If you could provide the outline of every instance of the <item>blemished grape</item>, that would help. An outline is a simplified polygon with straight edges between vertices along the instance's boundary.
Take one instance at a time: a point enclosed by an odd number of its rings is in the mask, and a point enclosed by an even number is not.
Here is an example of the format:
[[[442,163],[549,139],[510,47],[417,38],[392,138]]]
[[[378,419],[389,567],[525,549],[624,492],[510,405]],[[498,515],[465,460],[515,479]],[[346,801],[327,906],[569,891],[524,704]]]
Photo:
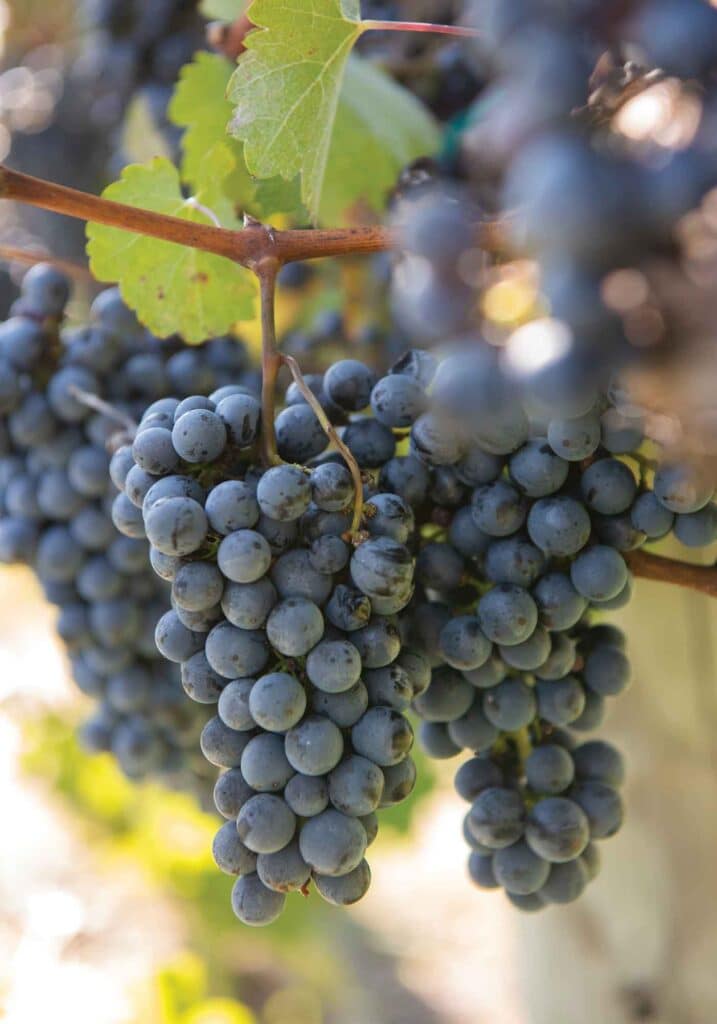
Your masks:
[[[586,846],[590,837],[590,829],[589,820],[579,804],[572,799],[561,797],[547,797],[537,802],[528,815],[525,830],[527,843],[535,853],[552,863],[560,863],[574,859],[582,853]]]
[[[347,816],[332,808],[328,809],[304,822],[299,835],[299,845],[302,857],[316,873],[333,877],[341,877],[354,870],[361,863],[367,844],[367,836],[362,824],[357,818]]]

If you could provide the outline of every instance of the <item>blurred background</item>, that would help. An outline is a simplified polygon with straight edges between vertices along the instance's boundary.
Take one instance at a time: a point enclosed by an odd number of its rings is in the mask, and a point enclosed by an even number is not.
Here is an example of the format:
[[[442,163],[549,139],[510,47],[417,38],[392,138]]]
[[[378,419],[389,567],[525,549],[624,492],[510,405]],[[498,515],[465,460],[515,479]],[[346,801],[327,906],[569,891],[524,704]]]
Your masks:
[[[3,843],[0,859],[0,1019],[6,1024],[151,1024],[557,1024],[647,1021],[668,1024],[704,1024],[717,1019],[717,949],[715,849],[717,845],[717,618],[708,598],[639,580],[631,607],[613,618],[629,635],[635,681],[602,732],[628,752],[627,825],[605,852],[603,873],[575,907],[547,909],[538,919],[517,916],[500,894],[479,892],[467,882],[460,822],[465,809],[452,789],[453,765],[419,763],[421,784],[406,805],[382,814],[383,827],[372,853],[373,884],[367,897],[350,912],[331,908],[314,897],[292,900],[280,921],[260,933],[241,927],[232,915],[228,897],[233,880],[218,873],[209,852],[217,821],[186,795],[124,780],[108,755],[86,756],[76,744],[75,729],[90,704],[71,684],[51,609],[28,570],[0,570],[0,797]],[[72,0],[0,2],[0,161],[97,193],[130,160],[173,151],[178,139],[163,115],[178,69],[204,41],[204,23],[192,5],[146,0],[140,29],[125,34],[121,19],[96,21],[102,4]],[[83,259],[83,227],[5,204],[0,209],[0,244],[76,261]],[[351,265],[323,293],[312,314],[352,301]],[[0,307],[8,308],[23,268],[19,263],[0,275]],[[479,83],[456,72],[451,79],[458,106]],[[79,274],[76,307],[84,309],[93,286]],[[293,319],[292,297],[283,295],[279,313],[286,325]],[[168,7],[175,21],[166,33]]]

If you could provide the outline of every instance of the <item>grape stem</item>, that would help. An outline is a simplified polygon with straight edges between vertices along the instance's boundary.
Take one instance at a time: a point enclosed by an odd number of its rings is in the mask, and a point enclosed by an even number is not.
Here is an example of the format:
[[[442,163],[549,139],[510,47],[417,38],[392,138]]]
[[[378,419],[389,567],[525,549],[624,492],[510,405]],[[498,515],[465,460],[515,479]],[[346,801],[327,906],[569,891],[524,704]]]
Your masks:
[[[31,266],[41,263],[50,264],[69,276],[89,282],[96,286],[96,282],[90,273],[87,267],[79,263],[55,257],[45,252],[31,250],[0,244],[0,260],[9,264],[16,263]]]
[[[717,597],[717,567],[692,564],[642,551],[633,551],[624,554],[625,561],[635,576],[655,581],[670,583],[700,592],[712,597]]]
[[[79,403],[119,423],[123,426],[130,432],[134,433],[137,428],[137,423],[129,416],[110,404],[101,399],[97,396],[80,388],[75,385],[70,385],[68,390]]]
[[[438,24],[420,22],[398,21],[364,20],[360,23],[361,32],[378,30],[379,31],[393,31],[419,33],[429,33],[474,38],[483,35],[478,30],[467,26]]]
[[[259,280],[261,309],[262,351],[262,440],[264,461],[269,466],[277,465],[280,461],[277,450],[274,421],[276,382],[282,359],[277,347],[275,321],[275,299],[276,279],[279,267],[275,260],[269,259],[252,268]],[[257,229],[249,226],[248,231]]]
[[[378,225],[340,229],[300,229],[278,230],[249,219],[251,229],[232,230],[194,222],[106,199],[0,166],[0,198],[17,201],[68,216],[175,243],[228,258],[251,270],[266,258],[276,261],[278,268],[288,262],[347,255],[371,254],[386,251],[396,246],[399,240],[397,231]],[[476,224],[476,244],[493,251],[504,247],[505,242],[499,221]]]
[[[233,61],[245,50],[245,37],[254,27],[247,14],[243,13],[232,22],[214,21],[207,26],[206,35],[207,41],[212,49]]]
[[[317,398],[306,383],[296,360],[291,356],[282,353],[280,361],[288,367],[299,390],[315,414],[328,438],[344,458],[352,477],[354,486],[354,503],[353,514],[350,532],[354,540],[359,537],[363,508],[363,483],[360,470],[357,462],[350,450],[341,439]]]

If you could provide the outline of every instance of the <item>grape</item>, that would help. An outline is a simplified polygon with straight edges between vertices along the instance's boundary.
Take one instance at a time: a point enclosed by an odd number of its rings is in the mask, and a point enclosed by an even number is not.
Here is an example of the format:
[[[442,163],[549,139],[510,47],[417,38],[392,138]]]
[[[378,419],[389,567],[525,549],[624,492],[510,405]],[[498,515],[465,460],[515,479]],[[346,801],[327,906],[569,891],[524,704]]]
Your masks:
[[[415,422],[411,431],[411,440],[412,450],[425,462],[435,466],[440,465],[450,465],[457,462],[461,455],[461,446],[454,427],[446,420],[429,412],[421,415]]]
[[[605,714],[605,703],[604,698],[590,689],[584,690],[584,706],[581,714],[569,723],[572,729],[580,731],[591,731],[597,728],[602,724]]]
[[[570,791],[570,798],[581,808],[588,820],[591,839],[604,838],[614,835],[620,828],[623,820],[623,809],[621,797],[614,788],[599,781],[589,780],[578,782]]]
[[[172,589],[172,599],[175,604],[188,611],[203,612],[213,607],[221,600],[224,587],[224,581],[221,574],[215,566],[205,562],[193,562],[179,568],[174,578]]]
[[[391,459],[395,453],[396,447],[396,441],[391,430],[375,420],[369,419],[360,419],[351,422],[343,431],[342,440],[361,467],[372,469],[378,468]]]
[[[604,515],[619,514],[629,509],[633,502],[637,491],[637,486],[632,473],[626,465],[616,459],[601,459],[589,465],[582,475],[581,488],[585,502],[590,509]]]
[[[313,541],[309,550],[308,559],[310,565],[316,572],[327,575],[332,575],[339,572],[347,566],[349,561],[351,552],[349,546],[337,536],[325,535]]]
[[[447,725],[439,722],[420,722],[419,739],[422,747],[431,758],[440,759],[447,759],[455,756],[461,752],[461,746],[453,741],[449,735]]]
[[[536,692],[538,712],[541,718],[554,725],[561,726],[575,723],[581,717],[586,705],[586,694],[578,678],[572,675],[568,675],[560,679],[548,681],[540,680],[536,686]]]
[[[51,379],[48,385],[47,392],[48,401],[52,411],[64,421],[69,422],[78,422],[86,418],[90,412],[89,408],[80,398],[77,392],[83,392],[95,396],[100,390],[99,382],[94,374],[81,367],[67,367],[57,372]]]
[[[369,698],[365,684],[360,679],[353,687],[340,693],[328,693],[316,689],[311,695],[311,706],[313,711],[328,718],[341,729],[348,728],[356,723],[367,709]]]
[[[216,703],[225,684],[225,680],[212,669],[203,651],[202,650],[181,664],[181,680],[184,690],[191,699],[199,703],[210,704]]]
[[[425,499],[429,483],[429,473],[424,463],[412,455],[392,457],[381,467],[379,475],[379,484],[384,491],[393,493],[401,497],[412,507],[420,506]]]
[[[334,807],[344,814],[357,817],[370,813],[378,808],[384,789],[384,775],[380,768],[366,758],[356,755],[350,755],[334,768],[328,776],[329,798]]]
[[[471,804],[481,791],[490,787],[500,787],[504,779],[499,768],[489,758],[481,756],[472,758],[461,766],[455,776],[454,783],[459,796]]]
[[[460,747],[469,749],[475,752],[479,752],[489,749],[498,737],[498,730],[485,714],[480,701],[474,700],[473,704],[464,714],[448,723],[447,730],[451,741]]]
[[[227,431],[224,423],[217,413],[204,409],[193,409],[183,413],[172,426],[171,437],[174,448],[179,457],[185,461],[194,464],[211,462],[221,455],[227,443]]]
[[[510,457],[509,469],[512,480],[523,493],[532,498],[544,497],[558,492],[567,479],[569,467],[567,461],[555,454],[545,439],[539,438],[528,442]]]
[[[355,751],[381,767],[397,764],[410,751],[413,741],[413,732],[410,725],[400,712],[386,707],[374,707],[368,709],[351,730],[351,741]]]
[[[546,560],[540,550],[523,537],[517,536],[495,541],[487,548],[485,557],[484,570],[487,577],[495,583],[509,583],[528,588],[537,580],[544,570]]]
[[[670,511],[683,514],[696,512],[703,508],[712,499],[713,487],[695,467],[685,464],[664,465],[656,471],[653,488],[655,496],[660,503]]]
[[[262,732],[247,741],[241,756],[241,771],[247,783],[255,790],[262,792],[274,792],[282,790],[293,774],[292,768],[285,754],[283,737],[272,733]],[[237,733],[237,735],[246,738],[246,734]]]
[[[571,754],[562,747],[552,744],[548,744],[536,748],[529,754],[525,762],[525,771],[528,784],[537,794],[556,795],[565,791],[573,781],[576,769]]]
[[[586,685],[596,693],[603,697],[616,695],[620,693],[630,684],[630,664],[624,653],[617,648],[606,645],[596,647],[588,653],[585,660],[584,675]]]
[[[550,864],[541,857],[537,856],[524,841],[520,840],[513,845],[497,850],[493,857],[493,873],[496,881],[511,893],[519,895],[529,895],[541,889],[547,881],[550,870]]]
[[[458,672],[450,668],[443,667],[433,671],[430,685],[426,691],[415,699],[414,708],[423,719],[427,721],[449,722],[459,718],[467,712],[475,697],[475,691],[462,677]]]
[[[485,553],[493,543],[492,538],[478,529],[473,518],[472,509],[468,507],[459,508],[454,516],[450,526],[448,538],[452,546],[466,559],[476,559]]]
[[[276,892],[285,893],[301,890],[308,882],[311,874],[311,870],[304,860],[300,853],[298,841],[294,840],[281,850],[273,853],[262,853],[257,856],[256,871],[262,883],[268,888]]]
[[[73,452],[68,463],[67,472],[69,481],[73,488],[85,497],[92,498],[102,497],[107,488],[107,476],[109,465],[108,455],[101,449],[92,445],[84,445]]]
[[[491,849],[498,849],[510,846],[522,837],[525,823],[525,814],[522,799],[516,791],[500,786],[491,786],[482,790],[472,804],[468,817],[468,828],[472,835],[483,845]]]
[[[371,875],[369,866],[364,858],[354,869],[337,877],[316,872],[314,878],[317,890],[324,900],[338,906],[349,906],[361,900],[370,887]]]
[[[248,743],[249,739],[247,735],[229,728],[219,717],[213,717],[207,722],[202,731],[200,739],[201,750],[205,758],[211,763],[219,767],[232,768],[239,766]]]
[[[277,601],[276,589],[266,576],[252,583],[226,583],[221,600],[221,608],[227,620],[233,625],[246,630],[254,630],[263,626],[269,613]]]
[[[366,626],[354,632],[350,641],[360,656],[361,662],[366,669],[381,668],[392,663],[398,656],[401,650],[401,641],[400,634],[395,621],[391,618],[379,616],[374,616]]]
[[[158,499],[148,510],[144,522],[147,536],[151,544],[161,552],[168,555],[187,555],[197,550],[205,540],[208,527],[207,519],[203,508],[194,499],[183,497],[171,497]],[[118,500],[125,496],[119,495],[113,507],[113,519]],[[136,537],[136,532],[127,534]]]
[[[344,359],[333,364],[324,375],[323,387],[331,401],[341,408],[349,412],[359,411],[368,405],[376,380],[375,376],[372,371],[361,362],[350,359]]]
[[[257,488],[256,496],[261,512],[280,522],[298,519],[306,510],[310,504],[311,490],[310,479],[305,472],[294,466],[287,465],[271,468],[262,476]]]
[[[587,601],[575,588],[570,578],[564,573],[553,571],[542,576],[533,589],[532,594],[539,610],[540,620],[551,632],[570,629],[580,620],[587,607]]]
[[[478,616],[482,630],[489,640],[502,645],[512,645],[521,643],[529,638],[537,625],[538,611],[535,603],[526,589],[510,584],[499,584],[485,594],[478,602]]]
[[[532,689],[520,679],[509,678],[484,693],[483,700],[483,713],[490,723],[499,729],[507,731],[516,731],[529,724],[536,712],[536,700]]]
[[[538,679],[545,680],[555,680],[560,679],[571,672],[575,665],[576,657],[575,644],[571,637],[563,633],[558,634],[552,633],[550,639],[551,643],[550,654],[540,665],[535,668],[534,672]]]
[[[203,488],[193,477],[176,474],[158,479],[153,481],[145,493],[141,505],[144,515],[159,498],[180,497],[189,497],[201,505],[205,502],[206,494]],[[131,470],[127,477],[128,479],[135,470]]]
[[[270,613],[266,625],[266,632],[271,645],[282,654],[291,657],[299,657],[309,652],[321,639],[324,629],[323,615],[314,603],[302,597],[292,597],[278,603]]]
[[[386,537],[379,537],[365,542],[356,549],[351,560],[350,571],[355,584],[370,597],[387,597],[410,582],[413,569],[413,561],[409,552],[404,546]]]
[[[257,874],[253,873],[238,878],[232,890],[232,907],[236,915],[243,924],[253,926],[262,926],[271,923],[279,917],[283,909],[286,897],[283,893],[276,892],[268,888],[262,883]]]
[[[399,711],[406,710],[409,706],[414,694],[413,686],[410,675],[396,663],[382,668],[364,672],[364,680],[368,695],[371,704],[394,708]]]
[[[206,499],[205,511],[211,528],[223,536],[254,527],[259,519],[260,510],[254,489],[242,481],[231,480],[222,482],[212,489]]]
[[[310,776],[297,773],[287,783],[284,792],[284,798],[291,809],[298,817],[307,818],[317,815],[327,808],[329,801],[329,797],[327,781],[324,776]]]
[[[299,548],[285,552],[275,562],[271,572],[272,581],[281,598],[304,597],[319,606],[323,605],[330,596],[332,589],[332,580],[324,574],[319,573],[312,568],[309,553],[306,549]]]
[[[356,818],[347,816],[334,809],[330,808],[304,822],[299,835],[299,844],[301,855],[316,873],[333,877],[345,876],[362,862],[367,843],[366,831]]]
[[[326,463],[313,469],[309,478],[311,499],[319,509],[330,512],[339,511],[347,507],[354,497],[354,487],[351,475],[347,468],[343,465],[335,463]]]
[[[221,541],[217,553],[217,563],[221,572],[227,579],[237,583],[251,583],[259,579],[267,572],[271,562],[271,551],[265,538],[255,530],[242,529],[229,534]],[[154,507],[149,514],[153,513]]]
[[[538,801],[528,815],[525,830],[526,841],[532,850],[539,856],[552,863],[560,863],[572,860],[579,856],[587,845],[589,838],[589,821],[581,807],[574,800],[563,797],[547,797]]]
[[[261,403],[254,395],[236,394],[224,398],[216,404],[216,413],[225,426],[228,442],[240,448],[248,448],[257,440],[260,428]]]
[[[263,669],[269,657],[269,652],[263,631],[257,630],[252,631],[239,629],[224,620],[211,629],[205,643],[205,651],[208,662],[219,675],[229,679],[254,675]]]
[[[323,715],[306,715],[300,722],[286,733],[284,744],[287,759],[295,771],[308,775],[326,775],[337,765],[343,753],[344,745],[341,733],[335,724]]]
[[[464,565],[462,557],[445,543],[428,543],[421,551],[417,559],[415,571],[417,579],[425,586],[431,589],[444,592],[453,590],[460,585],[464,574]]]
[[[493,537],[503,537],[516,532],[524,523],[526,515],[526,501],[513,486],[504,480],[498,480],[493,483],[477,488],[474,492],[472,500],[472,513],[476,526],[483,532]]]
[[[325,608],[326,617],[333,626],[343,631],[351,633],[364,627],[369,621],[371,614],[371,602],[367,596],[354,588],[340,584],[335,587],[331,597]]]
[[[165,428],[157,426],[145,430],[137,435],[132,447],[132,453],[135,464],[148,473],[156,475],[163,475],[173,472],[179,464],[179,456],[175,450],[171,432]]]
[[[8,427],[11,439],[20,447],[30,448],[42,445],[50,440],[56,429],[56,422],[49,404],[43,395],[33,392],[24,397],[8,418]]]
[[[358,681],[361,674],[361,658],[356,647],[348,641],[322,641],[309,653],[306,663],[306,671],[309,678],[316,687],[328,693],[338,693],[348,690]]]
[[[305,464],[311,459],[323,452],[327,444],[327,437],[313,410],[307,405],[296,405],[285,408],[276,419],[275,425],[278,453],[283,460],[289,463]]]
[[[426,403],[426,396],[419,382],[407,375],[390,374],[378,381],[371,392],[370,401],[373,414],[379,422],[390,428],[399,429],[410,427],[424,410]]]
[[[631,510],[631,521],[634,528],[638,531],[645,534],[650,540],[657,540],[667,535],[672,528],[675,520],[675,515],[660,502],[652,491],[647,491],[640,494],[636,499]]]
[[[400,543],[405,543],[412,537],[415,526],[414,516],[409,504],[396,494],[379,494],[372,495],[370,502],[365,503],[363,511],[369,533],[373,536],[386,536]]]
[[[700,548],[710,546],[717,538],[717,506],[712,502],[696,512],[676,515],[674,525],[674,535],[684,545],[693,548]]]
[[[546,661],[550,654],[552,642],[550,634],[539,624],[530,637],[521,643],[510,646],[499,646],[500,654],[504,662],[511,667],[525,671],[538,671]]]
[[[254,728],[255,723],[249,708],[249,697],[255,680],[251,678],[235,679],[228,683],[219,695],[217,708],[219,716],[226,725],[233,729],[241,731],[250,730]]]
[[[531,540],[547,555],[555,557],[566,557],[576,554],[586,543],[590,534],[590,519],[584,507],[572,498],[565,496],[539,499],[531,508],[528,516],[527,527]]]
[[[214,803],[220,814],[231,822],[233,832],[236,834],[236,819],[242,806],[254,794],[254,790],[246,783],[239,768],[232,768],[219,775],[214,787],[213,794]]]
[[[619,787],[624,781],[625,773],[624,762],[622,756],[617,749],[604,741],[594,740],[583,743],[576,747],[571,753],[575,768],[575,774],[579,781],[596,781],[615,788]]]
[[[499,884],[495,877],[493,869],[493,857],[491,852],[487,855],[474,851],[470,853],[468,865],[470,878],[478,887],[486,889],[494,889],[499,887]]]
[[[565,904],[575,901],[583,893],[588,881],[588,874],[581,858],[563,863],[555,863],[551,865],[549,875],[547,880],[538,893],[541,899],[548,903]]]
[[[299,722],[306,708],[306,695],[304,689],[296,678],[284,672],[274,672],[259,678],[250,690],[249,699],[249,711],[254,722],[262,728],[272,732],[284,732]]]
[[[502,457],[482,450],[478,446],[473,446],[458,460],[453,468],[457,477],[462,483],[473,487],[491,483],[500,475],[504,461]]]
[[[585,598],[592,601],[604,601],[616,597],[623,589],[627,581],[627,568],[621,555],[612,548],[604,545],[596,545],[580,553],[572,564],[570,570],[571,580],[577,591]]]

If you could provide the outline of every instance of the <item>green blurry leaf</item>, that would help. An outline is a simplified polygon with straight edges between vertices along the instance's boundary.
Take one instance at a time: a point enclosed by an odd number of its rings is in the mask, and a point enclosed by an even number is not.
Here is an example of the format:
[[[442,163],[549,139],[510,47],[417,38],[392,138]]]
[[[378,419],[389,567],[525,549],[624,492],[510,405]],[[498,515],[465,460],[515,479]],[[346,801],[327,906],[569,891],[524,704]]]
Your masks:
[[[360,31],[360,0],[254,0],[249,12],[252,22],[261,30],[253,32],[246,39],[247,50],[240,58],[230,84],[229,97],[235,107],[231,127],[231,132],[245,143],[245,159],[251,173],[263,179],[278,174],[289,180],[301,174],[302,198],[313,218],[318,214],[327,166],[334,120],[346,62]]]
[[[203,0],[200,4],[200,11],[203,16],[209,19],[225,21],[229,22],[234,20],[242,14],[248,6],[249,0]]]
[[[373,65],[356,57],[351,57],[347,64],[333,131],[320,207],[320,218],[325,223],[337,223],[352,204],[359,200],[378,210],[384,209],[387,193],[394,184],[399,171],[417,157],[436,153],[440,144],[440,136],[435,122],[425,107],[409,92]]]
[[[244,160],[243,145],[227,135],[227,126],[232,114],[232,105],[225,96],[234,67],[227,59],[215,54],[199,53],[193,62],[183,68],[169,108],[170,121],[184,129],[181,146],[183,155],[181,170],[182,178],[196,188],[201,186],[204,162],[207,154],[220,144],[227,147],[234,161],[234,165],[224,182],[223,189],[236,207],[263,220],[276,213],[294,214],[303,220],[298,178],[288,182],[279,176],[259,181],[250,176]]]
[[[179,332],[189,343],[198,343],[209,337],[226,333],[237,320],[250,318],[253,314],[255,287],[251,274],[230,260],[183,246],[92,223],[87,226],[88,252],[92,272],[99,281],[118,282],[123,297],[145,325],[160,338]],[[222,185],[234,164],[230,153],[221,143],[219,149],[209,151],[197,173],[203,184],[191,200],[184,199],[177,170],[166,159],[158,158],[145,165],[131,165],[124,170],[121,178],[102,193],[107,198],[142,208],[204,224],[214,223],[206,211],[210,210],[224,227],[239,227]]]

